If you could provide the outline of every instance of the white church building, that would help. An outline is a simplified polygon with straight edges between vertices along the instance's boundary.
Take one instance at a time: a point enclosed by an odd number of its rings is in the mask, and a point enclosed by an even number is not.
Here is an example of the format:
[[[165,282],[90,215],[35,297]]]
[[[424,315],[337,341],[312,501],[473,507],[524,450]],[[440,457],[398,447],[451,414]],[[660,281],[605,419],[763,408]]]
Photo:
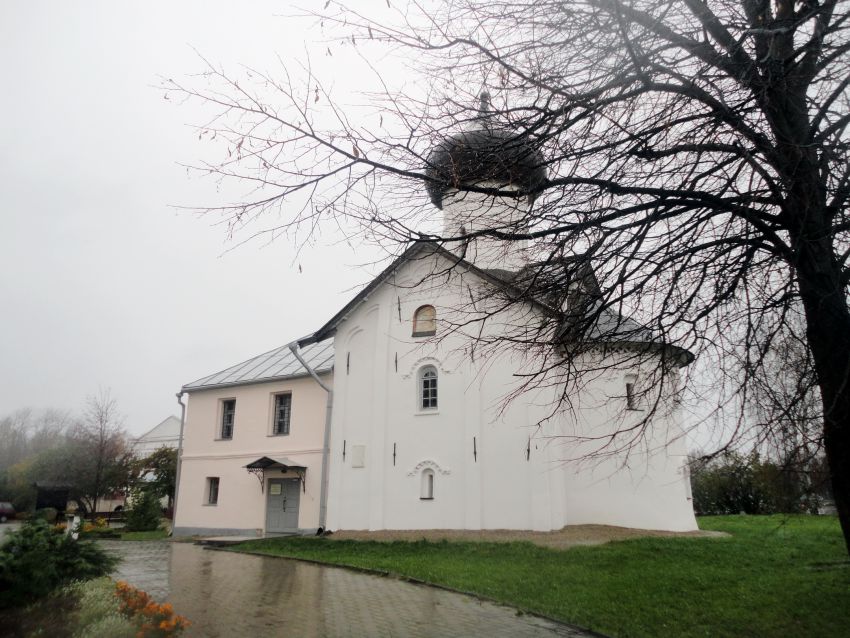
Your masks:
[[[311,533],[322,530],[445,529],[520,529],[548,531],[579,523],[687,532],[696,529],[687,470],[687,451],[674,391],[653,394],[651,380],[662,370],[673,388],[678,368],[691,362],[690,353],[654,342],[650,333],[631,320],[605,312],[594,317],[598,341],[570,350],[570,323],[587,314],[596,290],[596,279],[580,258],[530,264],[531,250],[521,242],[503,242],[479,231],[510,228],[533,201],[457,191],[457,183],[529,189],[545,177],[542,158],[506,132],[485,127],[448,137],[428,158],[428,195],[443,215],[444,235],[463,238],[446,247],[427,242],[414,243],[314,334],[186,385],[181,390],[188,395],[174,526],[176,535]],[[560,369],[587,372],[571,385]],[[547,274],[557,271],[560,288],[546,287]],[[547,368],[544,378],[526,376]]]

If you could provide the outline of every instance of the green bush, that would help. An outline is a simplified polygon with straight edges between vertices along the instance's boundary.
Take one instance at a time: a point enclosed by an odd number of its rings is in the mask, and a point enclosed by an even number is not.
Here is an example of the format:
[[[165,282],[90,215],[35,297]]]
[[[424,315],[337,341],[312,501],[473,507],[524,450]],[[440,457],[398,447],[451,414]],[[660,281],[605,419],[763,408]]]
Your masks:
[[[0,608],[22,605],[47,595],[57,588],[74,580],[84,580],[108,574],[118,561],[93,543],[75,540],[60,531],[56,531],[43,520],[27,522],[20,530],[8,534],[4,543],[0,548]]]
[[[141,489],[134,492],[132,496],[130,507],[126,510],[125,529],[128,531],[153,531],[159,528],[161,513],[161,507],[158,497],[150,490]]]
[[[697,514],[704,515],[797,513],[817,510],[818,495],[814,492],[809,468],[796,467],[792,464],[781,464],[769,459],[763,459],[756,453],[745,455],[734,452],[728,452],[708,461],[695,459],[690,462],[691,481],[694,507]]]

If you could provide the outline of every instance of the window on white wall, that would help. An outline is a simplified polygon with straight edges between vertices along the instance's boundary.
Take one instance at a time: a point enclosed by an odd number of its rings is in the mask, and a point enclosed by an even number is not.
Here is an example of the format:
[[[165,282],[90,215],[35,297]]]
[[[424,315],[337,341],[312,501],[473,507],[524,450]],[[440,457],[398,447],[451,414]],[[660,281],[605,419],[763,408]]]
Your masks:
[[[420,500],[433,500],[434,496],[434,471],[431,469],[426,469],[422,472],[421,481]]]
[[[412,336],[416,337],[427,336],[433,336],[436,332],[436,311],[434,307],[430,305],[425,305],[420,307],[415,311],[413,321],[413,331]]]
[[[236,399],[227,399],[222,401],[222,410],[220,434],[220,439],[232,439],[235,420]]]
[[[423,410],[429,410],[438,408],[438,377],[436,368],[433,366],[424,366],[419,373],[419,408]]]
[[[219,484],[220,480],[219,477],[207,477],[206,482],[206,505],[216,505],[218,501],[219,489]]]
[[[351,448],[351,466],[354,468],[361,468],[365,467],[365,459],[366,445],[353,445]]]
[[[638,410],[638,400],[635,387],[637,379],[636,375],[631,374],[625,376],[625,385],[626,407],[630,410]]]
[[[288,435],[290,432],[291,406],[292,398],[291,394],[279,394],[275,396],[273,429],[272,430],[273,435]]]

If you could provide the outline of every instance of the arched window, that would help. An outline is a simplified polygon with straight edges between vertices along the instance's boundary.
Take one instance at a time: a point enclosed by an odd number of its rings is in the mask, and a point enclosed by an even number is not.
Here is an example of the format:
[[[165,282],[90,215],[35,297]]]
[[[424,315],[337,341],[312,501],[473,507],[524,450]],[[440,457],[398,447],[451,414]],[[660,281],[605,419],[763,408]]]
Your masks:
[[[434,471],[431,469],[425,469],[422,473],[421,477],[420,500],[433,500],[434,496]]]
[[[638,398],[636,391],[637,376],[633,374],[627,374],[625,377],[625,384],[626,406],[628,410],[639,410]]]
[[[427,336],[433,336],[436,332],[436,312],[434,307],[430,305],[425,305],[420,307],[415,311],[413,319],[413,329],[412,336],[416,337]]]
[[[433,366],[424,366],[419,373],[419,408],[423,410],[436,409],[438,406],[438,377],[436,368]]]

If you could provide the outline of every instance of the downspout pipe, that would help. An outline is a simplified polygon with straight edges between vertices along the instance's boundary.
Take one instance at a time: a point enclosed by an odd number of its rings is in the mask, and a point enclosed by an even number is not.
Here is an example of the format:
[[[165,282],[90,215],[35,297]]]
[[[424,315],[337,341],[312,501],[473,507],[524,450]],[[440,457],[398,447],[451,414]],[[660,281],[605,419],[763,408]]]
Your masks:
[[[326,529],[329,474],[330,437],[333,403],[333,389],[321,380],[315,370],[308,365],[299,352],[299,341],[288,344],[289,349],[304,368],[327,394],[326,413],[323,442],[320,490],[319,527],[317,534],[322,534]]]
[[[183,400],[184,393],[182,390],[176,394],[177,400],[181,407],[181,411],[180,428],[178,442],[176,472],[174,493],[173,497],[172,518],[172,528],[171,535],[173,535],[176,523],[177,505],[178,494],[180,482],[182,462],[182,448],[186,409],[186,405]]]

